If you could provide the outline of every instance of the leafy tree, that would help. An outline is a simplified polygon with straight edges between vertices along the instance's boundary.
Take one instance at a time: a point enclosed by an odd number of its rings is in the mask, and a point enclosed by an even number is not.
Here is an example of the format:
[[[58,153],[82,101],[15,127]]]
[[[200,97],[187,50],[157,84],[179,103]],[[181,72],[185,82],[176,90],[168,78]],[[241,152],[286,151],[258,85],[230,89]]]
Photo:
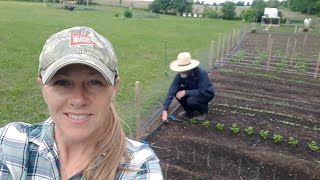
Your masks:
[[[181,16],[184,12],[188,13],[192,11],[192,5],[193,1],[191,0],[174,0],[172,6],[172,7],[177,14],[178,12]]]
[[[218,7],[215,7],[215,10],[212,8],[208,6],[205,6],[203,13],[203,17],[210,18],[218,18]]]
[[[166,13],[164,14],[168,13],[168,11],[172,9],[172,0],[154,0],[150,5],[149,7],[152,12],[159,13]]]
[[[250,6],[250,4],[251,3],[247,2],[247,6]]]
[[[266,2],[267,6],[267,7],[272,8],[277,8],[280,4],[279,0],[270,0]]]
[[[243,1],[239,1],[235,4],[238,6],[244,6],[245,3]]]
[[[224,3],[221,9],[222,14],[222,18],[225,19],[231,20],[234,19],[236,12],[235,14],[236,4],[234,2],[228,1]]]
[[[256,16],[257,16],[257,21],[260,22],[261,22],[262,17],[264,14],[264,10],[267,6],[266,2],[263,0],[254,0],[251,5],[251,7],[254,11]]]
[[[320,0],[303,0],[305,1],[297,0],[292,0],[288,1],[288,7],[293,11],[299,11],[303,13],[310,14],[320,14]]]
[[[247,22],[253,22],[255,19],[256,15],[254,10],[252,9],[247,9],[243,11],[242,10],[241,17],[241,18],[245,20]]]
[[[160,0],[156,0],[152,2],[149,6],[149,10],[155,13],[160,13],[161,9],[161,5]]]

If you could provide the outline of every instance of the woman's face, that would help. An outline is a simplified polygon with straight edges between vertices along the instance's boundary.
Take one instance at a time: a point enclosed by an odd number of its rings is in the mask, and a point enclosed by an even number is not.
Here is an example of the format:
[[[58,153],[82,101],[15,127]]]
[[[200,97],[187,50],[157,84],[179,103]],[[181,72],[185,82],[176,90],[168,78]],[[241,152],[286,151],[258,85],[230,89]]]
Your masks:
[[[111,86],[97,70],[85,65],[76,64],[65,67],[57,72],[47,85],[43,85],[42,89],[43,95],[51,116],[55,124],[55,133],[56,133],[64,137],[72,139],[74,141],[80,141],[89,138],[98,137],[102,132],[104,128],[104,122],[110,120],[110,105],[115,95],[117,89],[116,86],[119,82],[118,78],[115,86]]]

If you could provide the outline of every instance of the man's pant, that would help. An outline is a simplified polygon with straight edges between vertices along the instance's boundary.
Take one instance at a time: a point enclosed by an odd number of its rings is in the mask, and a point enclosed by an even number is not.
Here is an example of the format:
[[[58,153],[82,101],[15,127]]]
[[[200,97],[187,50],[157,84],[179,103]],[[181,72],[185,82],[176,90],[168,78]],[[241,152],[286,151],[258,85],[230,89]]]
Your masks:
[[[183,108],[186,112],[191,113],[195,111],[197,111],[201,114],[206,113],[208,113],[208,103],[212,100],[214,96],[206,96],[202,95],[204,96],[186,96],[180,99],[181,100],[177,99]]]

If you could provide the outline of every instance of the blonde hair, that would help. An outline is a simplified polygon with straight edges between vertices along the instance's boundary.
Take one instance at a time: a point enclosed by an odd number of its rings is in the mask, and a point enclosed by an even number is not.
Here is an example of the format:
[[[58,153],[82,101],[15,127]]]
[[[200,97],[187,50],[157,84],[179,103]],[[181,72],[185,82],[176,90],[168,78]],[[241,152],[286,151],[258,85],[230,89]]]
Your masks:
[[[85,168],[83,172],[83,176],[88,180],[98,180],[115,179],[117,170],[124,170],[120,166],[122,160],[129,161],[127,150],[125,134],[121,126],[120,119],[116,111],[113,103],[111,103],[110,108],[110,119],[104,124],[105,128],[104,133],[99,140],[97,145],[96,150],[92,155],[90,159],[89,163]]]

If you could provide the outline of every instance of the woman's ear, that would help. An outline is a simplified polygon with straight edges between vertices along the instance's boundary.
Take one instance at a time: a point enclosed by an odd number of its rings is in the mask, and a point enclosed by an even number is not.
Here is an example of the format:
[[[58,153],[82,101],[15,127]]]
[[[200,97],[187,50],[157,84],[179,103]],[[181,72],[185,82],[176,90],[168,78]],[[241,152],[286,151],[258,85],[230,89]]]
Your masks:
[[[120,77],[118,76],[115,80],[114,85],[114,89],[113,94],[111,100],[112,102],[115,101],[116,93],[118,89],[120,82]]]
[[[37,80],[38,84],[40,87],[41,89],[43,86],[42,79],[38,77]]]
[[[120,81],[120,77],[118,75],[117,78],[115,80],[115,84],[116,88],[118,88]]]

